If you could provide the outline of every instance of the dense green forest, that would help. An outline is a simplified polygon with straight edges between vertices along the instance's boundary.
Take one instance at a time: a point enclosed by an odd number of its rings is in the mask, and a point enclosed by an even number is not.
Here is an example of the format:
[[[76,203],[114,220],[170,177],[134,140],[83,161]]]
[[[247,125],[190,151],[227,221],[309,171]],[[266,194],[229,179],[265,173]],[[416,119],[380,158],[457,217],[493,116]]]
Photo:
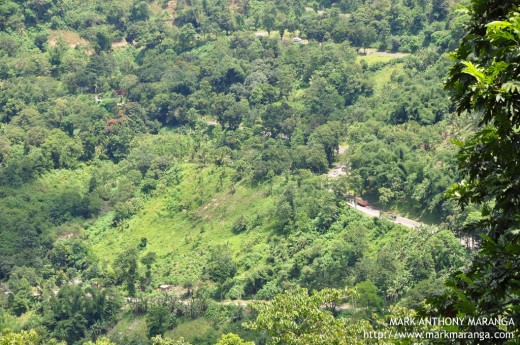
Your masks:
[[[458,203],[446,193],[450,186],[478,173],[460,168],[459,146],[482,126],[483,104],[473,113],[468,105],[453,104],[443,84],[454,64],[447,55],[459,46],[475,13],[455,10],[463,1],[437,0],[343,0],[339,1],[255,0],[102,1],[98,0],[0,0],[0,323],[0,344],[253,344],[362,344],[381,341],[363,338],[363,332],[378,330],[386,318],[434,310],[451,315],[460,303],[443,293],[445,279],[470,268],[477,255],[465,243],[486,231],[485,223],[494,200],[476,186],[474,191],[452,189],[452,193],[467,199]],[[362,197],[383,213],[374,219],[351,206],[354,197]],[[392,221],[391,212],[423,222],[420,227],[410,228]],[[496,77],[503,70],[491,66],[485,73]],[[504,20],[511,7],[506,7],[495,19]],[[461,240],[463,228],[474,228]],[[513,80],[512,100],[519,89]]]

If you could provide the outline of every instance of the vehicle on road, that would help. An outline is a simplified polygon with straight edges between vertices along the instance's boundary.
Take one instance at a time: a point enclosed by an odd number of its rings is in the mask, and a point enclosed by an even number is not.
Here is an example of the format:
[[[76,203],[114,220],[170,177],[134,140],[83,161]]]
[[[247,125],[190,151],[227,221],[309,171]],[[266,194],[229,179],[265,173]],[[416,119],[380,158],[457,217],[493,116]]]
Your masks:
[[[356,204],[360,206],[365,207],[369,206],[369,205],[368,201],[367,201],[360,197],[355,197],[355,199],[354,199]]]

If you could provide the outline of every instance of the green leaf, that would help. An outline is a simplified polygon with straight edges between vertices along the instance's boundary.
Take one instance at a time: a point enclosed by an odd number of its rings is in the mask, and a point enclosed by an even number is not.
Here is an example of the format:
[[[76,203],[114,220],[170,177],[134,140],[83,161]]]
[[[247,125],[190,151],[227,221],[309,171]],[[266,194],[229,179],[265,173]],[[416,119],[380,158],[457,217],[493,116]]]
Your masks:
[[[509,81],[507,82],[502,84],[500,91],[502,92],[509,93],[516,93],[520,92],[520,83],[516,81]]]
[[[465,15],[470,13],[470,9],[468,7],[461,5],[457,5],[456,10],[455,9],[456,14],[461,15]]]
[[[489,31],[490,30],[502,30],[505,28],[511,28],[513,25],[511,23],[504,21],[494,21],[489,23],[485,26],[488,28],[488,33]]]
[[[450,139],[450,142],[455,145],[459,147],[463,147],[464,146],[464,142],[460,141],[462,140],[454,139]]]
[[[473,284],[473,281],[463,273],[459,274],[458,273],[457,277],[462,280],[466,282],[466,283],[470,285]]]
[[[485,82],[484,81],[486,77],[487,76],[472,63],[468,61],[463,61],[462,63],[467,67],[462,70],[462,72],[470,75],[476,78],[479,83]]]

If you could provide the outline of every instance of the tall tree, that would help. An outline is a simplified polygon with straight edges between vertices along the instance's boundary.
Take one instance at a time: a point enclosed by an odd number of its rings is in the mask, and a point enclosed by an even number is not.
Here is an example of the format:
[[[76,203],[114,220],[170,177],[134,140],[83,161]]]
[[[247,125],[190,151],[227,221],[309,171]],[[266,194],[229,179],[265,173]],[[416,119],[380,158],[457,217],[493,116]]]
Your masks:
[[[474,112],[482,115],[479,130],[465,142],[460,142],[459,167],[465,178],[462,182],[452,188],[451,193],[463,207],[471,203],[482,205],[482,219],[469,227],[469,231],[485,232],[477,253],[468,271],[454,274],[449,282],[451,294],[447,293],[435,301],[438,308],[448,314],[458,313],[475,316],[498,317],[511,317],[517,321],[520,316],[520,217],[520,117],[520,55],[518,49],[520,38],[520,15],[517,11],[518,0],[473,0],[467,11],[471,17],[466,35],[454,55],[457,63],[452,67],[446,87],[451,91],[459,113]],[[508,328],[518,331],[518,324]],[[497,330],[495,326],[488,327]]]
[[[134,296],[136,291],[135,286],[136,281],[138,277],[138,255],[139,257],[138,249],[134,247],[130,247],[125,250],[119,254],[114,263],[114,268],[120,281],[125,283],[128,292],[130,296]]]
[[[366,344],[368,339],[363,339],[363,331],[369,332],[373,329],[367,321],[361,321],[357,323],[349,324],[345,318],[334,318],[333,314],[327,311],[326,308],[333,308],[348,292],[330,289],[325,289],[319,292],[315,291],[310,295],[306,289],[297,288],[280,295],[277,295],[271,303],[254,304],[253,308],[258,314],[256,321],[246,324],[247,328],[265,333],[269,338],[269,344],[306,344],[310,345],[341,344]]]

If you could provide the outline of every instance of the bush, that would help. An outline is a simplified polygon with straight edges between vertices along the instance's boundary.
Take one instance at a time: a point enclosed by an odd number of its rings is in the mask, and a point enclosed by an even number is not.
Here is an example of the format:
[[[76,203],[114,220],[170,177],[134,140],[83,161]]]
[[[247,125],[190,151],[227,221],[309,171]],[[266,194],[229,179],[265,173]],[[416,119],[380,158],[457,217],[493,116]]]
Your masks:
[[[235,234],[238,234],[243,232],[247,230],[247,223],[246,219],[242,216],[233,224],[232,228],[232,232]]]
[[[161,335],[169,329],[171,329],[175,324],[175,320],[169,309],[164,306],[156,306],[151,308],[146,317],[147,324],[148,328],[148,333],[149,337],[153,337],[157,335]]]

